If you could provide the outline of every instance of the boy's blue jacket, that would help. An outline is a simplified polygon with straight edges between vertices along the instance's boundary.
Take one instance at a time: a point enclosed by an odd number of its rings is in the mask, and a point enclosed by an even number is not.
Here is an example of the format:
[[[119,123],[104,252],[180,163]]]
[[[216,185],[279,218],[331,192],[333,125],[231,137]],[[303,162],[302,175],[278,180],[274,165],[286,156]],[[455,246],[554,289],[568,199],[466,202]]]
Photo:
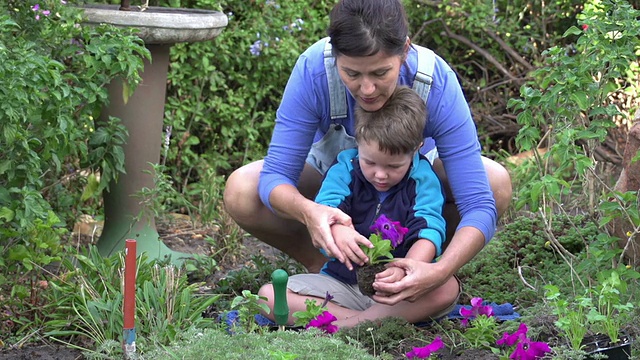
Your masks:
[[[442,213],[445,200],[441,183],[428,160],[417,152],[414,157],[412,165],[402,181],[388,191],[388,195],[381,204],[379,200],[379,192],[365,178],[360,168],[357,149],[349,149],[341,152],[337,158],[337,162],[328,171],[315,201],[321,204],[338,208],[350,216],[356,231],[368,238],[371,233],[370,227],[380,215],[384,214],[393,221],[399,221],[401,225],[409,229],[402,244],[393,251],[394,257],[405,257],[412,244],[419,239],[430,240],[436,246],[436,256],[441,255],[446,226]],[[357,283],[355,271],[350,271],[339,261],[332,259],[326,263],[322,270],[323,273],[349,284]]]

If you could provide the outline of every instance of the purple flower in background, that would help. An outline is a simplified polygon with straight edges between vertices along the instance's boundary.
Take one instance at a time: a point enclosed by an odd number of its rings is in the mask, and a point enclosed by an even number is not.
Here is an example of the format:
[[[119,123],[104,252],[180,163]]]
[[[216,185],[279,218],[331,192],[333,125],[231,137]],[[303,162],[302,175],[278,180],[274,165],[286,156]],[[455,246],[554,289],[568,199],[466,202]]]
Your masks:
[[[434,353],[443,347],[444,345],[440,337],[436,337],[429,345],[422,347],[413,347],[412,351],[408,352],[405,354],[408,359],[426,359]]]
[[[463,326],[467,326],[469,320],[474,318],[480,315],[484,315],[488,317],[493,316],[493,308],[488,305],[482,305],[484,299],[477,297],[471,298],[471,308],[465,307],[461,307],[459,311],[460,315],[464,318],[460,321]]]
[[[338,320],[334,315],[327,311],[325,311],[314,319],[310,321],[306,328],[307,329],[312,328],[310,327],[315,327],[323,331],[328,334],[332,334],[338,331],[338,327],[331,322]]]
[[[260,40],[256,40],[250,47],[250,53],[255,56],[259,56],[261,54],[262,46],[262,41]]]
[[[395,248],[401,244],[404,239],[404,235],[408,232],[407,228],[401,226],[400,222],[396,221],[393,221],[382,214],[369,229],[382,237],[382,239],[390,240],[393,248]]]
[[[38,4],[36,4],[31,7],[31,10],[35,12],[35,18],[36,20],[40,20],[40,13],[44,15],[45,16],[49,16],[50,14],[50,10],[40,10],[40,5]]]

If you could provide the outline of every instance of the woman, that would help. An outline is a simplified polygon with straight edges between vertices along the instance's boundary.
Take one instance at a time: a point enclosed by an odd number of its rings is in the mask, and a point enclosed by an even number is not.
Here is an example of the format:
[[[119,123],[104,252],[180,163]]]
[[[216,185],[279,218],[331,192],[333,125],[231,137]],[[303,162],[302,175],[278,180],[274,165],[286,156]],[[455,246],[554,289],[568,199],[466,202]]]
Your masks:
[[[400,0],[341,0],[331,11],[328,33],[339,76],[346,89],[348,107],[347,118],[331,120],[331,106],[324,52],[326,40],[320,40],[300,56],[292,72],[284,92],[266,159],[246,165],[232,173],[227,182],[224,197],[226,209],[239,225],[258,239],[278,248],[302,263],[311,272],[318,272],[326,260],[319,249],[349,266],[348,253],[359,250],[338,247],[331,231],[333,224],[351,225],[351,219],[338,209],[320,205],[312,201],[320,186],[325,167],[318,160],[328,153],[337,153],[335,147],[349,147],[353,130],[353,110],[356,103],[368,112],[380,109],[398,85],[412,86],[417,70],[417,52],[408,38],[408,21]],[[390,305],[425,297],[432,298],[434,314],[450,305],[458,297],[459,288],[453,274],[477,254],[494,234],[497,218],[507,209],[511,196],[511,184],[509,174],[501,165],[481,156],[481,149],[470,111],[454,72],[441,58],[436,57],[433,80],[427,103],[427,116],[424,134],[427,143],[422,151],[434,154],[433,144],[437,146],[438,159],[434,160],[434,168],[445,187],[447,201],[442,213],[447,221],[447,246],[441,257],[434,264],[402,258],[388,265],[403,269],[407,276],[396,282],[375,281],[374,286],[378,293],[372,298],[377,302]],[[367,239],[359,237],[357,243],[368,243]]]

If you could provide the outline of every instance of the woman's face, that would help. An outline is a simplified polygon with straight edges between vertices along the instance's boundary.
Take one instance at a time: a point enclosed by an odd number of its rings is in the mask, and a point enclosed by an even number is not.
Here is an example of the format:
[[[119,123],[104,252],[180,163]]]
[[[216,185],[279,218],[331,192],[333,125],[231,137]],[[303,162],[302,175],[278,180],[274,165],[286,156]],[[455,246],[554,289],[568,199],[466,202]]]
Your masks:
[[[381,51],[374,55],[362,57],[353,57],[340,55],[336,58],[336,62],[340,77],[351,94],[360,106],[366,111],[377,111],[383,106],[396,88],[400,69],[404,60],[404,56],[398,55],[388,55]]]

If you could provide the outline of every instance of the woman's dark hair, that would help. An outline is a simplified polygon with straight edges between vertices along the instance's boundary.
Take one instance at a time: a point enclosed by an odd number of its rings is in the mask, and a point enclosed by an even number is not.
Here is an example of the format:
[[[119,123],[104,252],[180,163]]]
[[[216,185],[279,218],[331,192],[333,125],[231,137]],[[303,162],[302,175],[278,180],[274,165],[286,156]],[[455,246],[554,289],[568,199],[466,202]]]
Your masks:
[[[405,10],[400,0],[340,0],[330,12],[330,24],[327,32],[331,40],[333,54],[357,57],[374,55],[381,51],[391,55],[400,55],[404,53],[404,47],[408,34],[408,22]]]

